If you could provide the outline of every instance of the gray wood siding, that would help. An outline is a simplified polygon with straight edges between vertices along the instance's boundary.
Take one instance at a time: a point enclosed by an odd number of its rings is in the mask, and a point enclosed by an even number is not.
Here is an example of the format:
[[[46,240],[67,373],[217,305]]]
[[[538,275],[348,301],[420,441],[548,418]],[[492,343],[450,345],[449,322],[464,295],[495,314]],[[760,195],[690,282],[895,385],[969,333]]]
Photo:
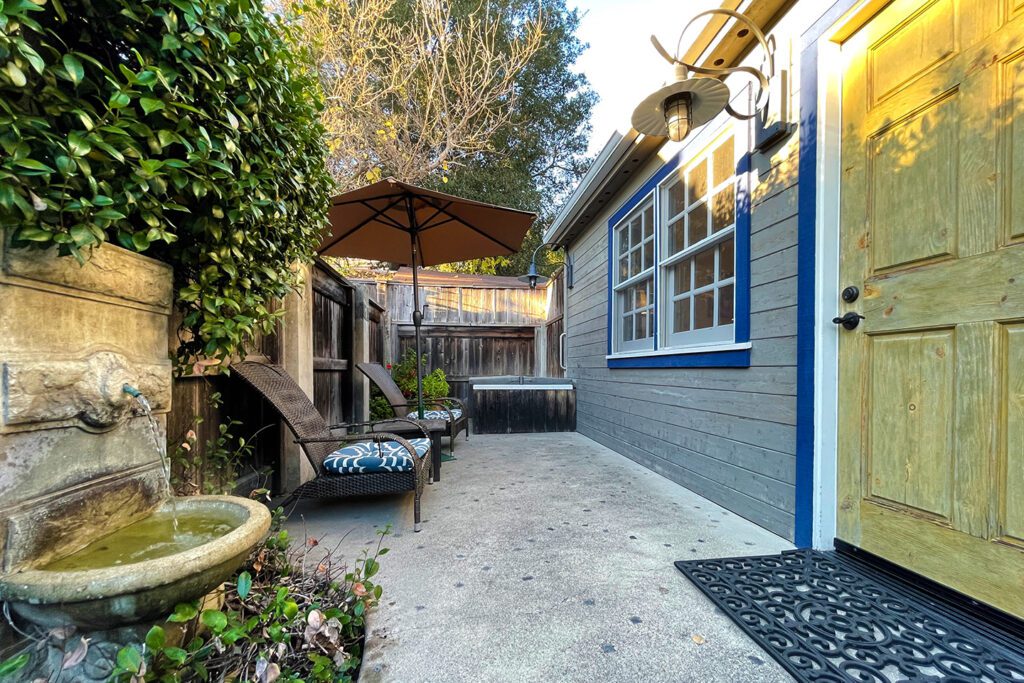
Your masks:
[[[569,291],[566,303],[566,372],[577,384],[577,429],[581,433],[792,541],[794,524],[796,352],[797,198],[796,178],[798,143],[796,134],[770,156],[755,157],[756,186],[753,195],[751,223],[751,368],[613,369],[607,368],[608,303],[607,218],[662,162],[654,161],[609,205],[609,210],[570,246],[575,262],[575,288]]]

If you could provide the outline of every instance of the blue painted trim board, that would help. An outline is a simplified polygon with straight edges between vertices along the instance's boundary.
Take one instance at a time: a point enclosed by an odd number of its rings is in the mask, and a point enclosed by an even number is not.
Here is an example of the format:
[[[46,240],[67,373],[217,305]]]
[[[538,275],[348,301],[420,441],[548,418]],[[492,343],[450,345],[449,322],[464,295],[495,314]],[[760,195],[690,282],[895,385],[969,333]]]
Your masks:
[[[612,351],[612,337],[614,326],[614,314],[613,307],[614,293],[613,289],[614,285],[614,267],[616,262],[614,256],[614,238],[612,226],[615,224],[610,220],[607,232],[607,253],[606,257],[607,265],[607,277],[606,290],[607,294],[606,341],[607,355],[611,355]]]
[[[749,349],[739,350],[723,351],[689,354],[669,354],[654,356],[625,357],[608,359],[608,368],[691,368],[695,367],[714,368],[746,368],[750,366],[750,357],[751,353]]]
[[[735,289],[734,332],[735,342],[742,343],[750,341],[750,237],[752,217],[751,174],[753,166],[752,155],[749,151],[741,159],[737,167],[737,206],[735,238]]]
[[[794,542],[799,547],[810,547],[813,543],[814,511],[814,458],[815,426],[814,421],[815,343],[816,206],[818,86],[817,46],[813,41],[801,54],[800,115],[800,154],[798,168],[798,262],[797,289],[797,368],[795,509]]]

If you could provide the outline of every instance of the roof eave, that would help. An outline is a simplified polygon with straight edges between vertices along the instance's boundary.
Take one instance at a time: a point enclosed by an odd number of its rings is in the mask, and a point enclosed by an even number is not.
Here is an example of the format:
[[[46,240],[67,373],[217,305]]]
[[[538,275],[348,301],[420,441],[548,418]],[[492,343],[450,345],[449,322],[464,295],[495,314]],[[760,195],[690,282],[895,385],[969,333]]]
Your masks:
[[[545,243],[562,248],[591,223],[614,195],[631,176],[629,166],[639,166],[662,147],[667,138],[645,136],[632,129],[625,133],[615,132],[604,147],[544,235]],[[711,67],[733,66],[741,60],[757,42],[751,34],[738,35],[744,27],[725,15],[711,17],[705,27],[683,54],[684,61]],[[763,30],[770,29],[797,0],[722,0],[720,7],[744,13]]]
[[[641,167],[664,143],[667,138],[645,136],[631,129],[625,133],[617,131],[612,135],[544,235],[545,242],[557,247],[563,247],[581,232],[586,229],[604,208],[612,197],[633,175],[634,170]]]
[[[740,35],[745,27],[724,15],[716,15],[711,18],[701,33],[685,52],[684,61],[707,67],[719,68],[737,65],[757,44],[756,39],[750,32]],[[723,0],[719,7],[741,12],[766,33],[790,10],[797,0]]]

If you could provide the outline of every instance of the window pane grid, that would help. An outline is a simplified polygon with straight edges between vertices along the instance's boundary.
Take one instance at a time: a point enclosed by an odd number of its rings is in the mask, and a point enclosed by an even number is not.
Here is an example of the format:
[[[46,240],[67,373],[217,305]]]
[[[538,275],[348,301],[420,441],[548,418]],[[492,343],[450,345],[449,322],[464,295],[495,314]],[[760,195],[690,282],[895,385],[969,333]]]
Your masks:
[[[664,189],[663,196],[667,207],[663,230],[665,250],[660,261],[666,287],[663,299],[666,305],[665,326],[670,343],[685,343],[686,336],[673,339],[673,335],[697,332],[734,323],[735,273],[735,153],[733,139],[729,137],[714,147],[700,159],[676,173],[673,180]]]
[[[656,263],[656,226],[653,200],[649,200],[630,213],[615,229],[617,263],[614,288],[616,300],[617,344],[649,346],[654,336],[654,270]]]
[[[655,239],[653,203],[648,203],[626,218],[616,231],[618,261],[617,282],[621,284],[630,279],[638,276],[653,268]]]
[[[702,243],[735,226],[735,186],[731,180],[714,189],[709,195],[702,195],[682,211],[667,218],[667,253],[673,255],[688,249],[699,247]],[[682,185],[682,181],[678,180],[670,189]]]
[[[646,339],[653,337],[653,328],[654,306],[652,293],[653,285],[653,278],[648,278],[640,282],[626,287],[618,292],[621,331],[623,336],[622,340],[627,342]]]
[[[671,271],[672,287],[670,291],[669,302],[674,316],[671,327],[671,334],[689,331],[693,320],[696,329],[732,324],[734,316],[734,271],[732,239],[716,248],[676,263]],[[709,254],[714,260],[713,281],[700,286],[696,285],[697,271],[695,264],[698,258],[706,258]]]
[[[665,347],[695,346],[733,341],[736,291],[735,243],[737,199],[735,141],[731,135],[724,135],[688,164],[677,169],[613,228],[610,235],[617,241],[612,246],[613,346],[615,351],[640,352]]]

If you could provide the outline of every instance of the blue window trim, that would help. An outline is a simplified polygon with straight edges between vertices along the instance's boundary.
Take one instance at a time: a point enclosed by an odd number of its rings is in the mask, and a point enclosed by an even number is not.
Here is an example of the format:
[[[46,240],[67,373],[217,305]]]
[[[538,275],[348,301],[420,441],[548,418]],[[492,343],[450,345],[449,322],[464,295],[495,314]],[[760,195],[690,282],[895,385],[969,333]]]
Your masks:
[[[691,368],[695,367],[710,368],[745,368],[750,366],[750,349],[714,351],[688,354],[684,353],[667,355],[626,357],[608,359],[608,368]]]
[[[814,464],[815,426],[814,419],[815,339],[816,217],[818,68],[817,42],[813,41],[801,52],[800,137],[800,152],[798,170],[797,319],[796,453],[794,542],[797,547],[810,547],[813,543],[814,517]]]
[[[750,175],[752,168],[751,153],[747,152],[741,157],[736,169],[737,199],[735,237],[735,306],[734,317],[735,343],[746,343],[750,341],[750,236],[751,220]],[[751,349],[696,352],[645,356],[641,355],[607,358],[608,368],[672,368],[715,367],[745,368],[750,366]],[[608,220],[608,242],[607,355],[612,356],[614,327],[614,227],[637,206],[657,190],[659,184],[683,164],[685,149],[663,164]],[[655,275],[653,285],[654,306],[652,320],[654,327],[654,351],[658,350],[659,328],[659,277]],[[662,238],[659,214],[655,240],[660,244]]]

